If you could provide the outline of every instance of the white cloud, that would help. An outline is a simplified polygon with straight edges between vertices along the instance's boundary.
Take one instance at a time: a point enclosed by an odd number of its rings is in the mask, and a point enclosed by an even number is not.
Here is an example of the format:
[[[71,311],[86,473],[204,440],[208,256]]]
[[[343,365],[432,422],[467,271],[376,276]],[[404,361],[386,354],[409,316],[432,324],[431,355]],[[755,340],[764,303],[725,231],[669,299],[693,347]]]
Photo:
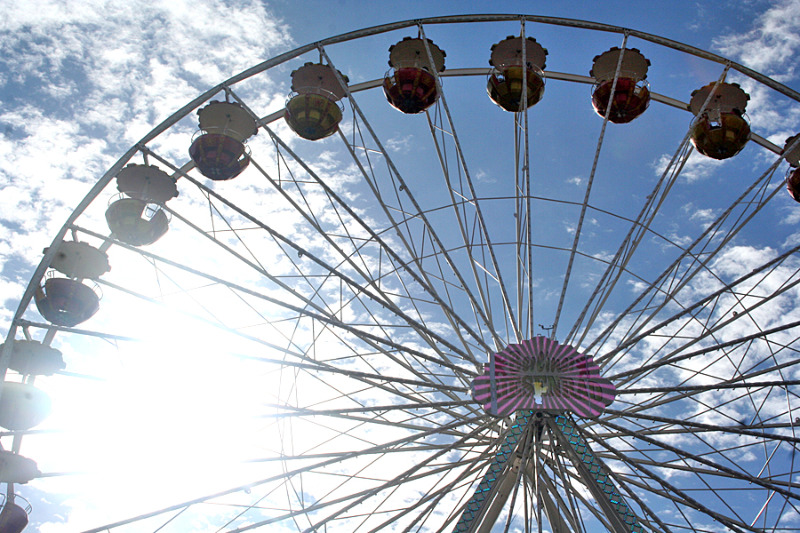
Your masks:
[[[392,152],[403,154],[408,153],[412,148],[414,141],[414,135],[399,136],[399,135],[391,138],[386,141],[386,148]]]
[[[260,1],[237,2],[234,5],[220,0],[177,2],[35,1],[5,5],[0,23],[0,50],[8,73],[0,77],[0,259],[3,261],[1,328],[4,337],[14,309],[44,249],[91,186],[121,154],[158,123],[210,87],[292,44],[286,28]],[[78,496],[57,509],[58,519],[49,523],[45,513],[54,506],[38,506],[32,519],[43,531],[74,531],[97,525],[99,520],[120,518],[120,503],[108,502],[107,512],[97,508],[103,506],[98,495],[89,504]],[[188,161],[187,147],[197,122],[194,116],[152,144],[160,154],[185,164]],[[241,88],[243,97],[257,111],[266,111],[287,90],[265,76],[258,77]],[[93,350],[71,346],[59,336],[55,344],[63,344],[70,370],[101,376],[108,365],[97,364]],[[152,280],[154,268],[142,260],[112,263],[111,279],[137,287],[136,276]],[[43,472],[54,469],[47,462],[73,459],[79,463],[92,453],[88,449],[74,453],[38,453],[35,438],[27,441],[23,453],[38,460]],[[35,485],[53,494],[79,494],[83,481],[39,481],[26,488],[28,494],[40,494]],[[102,217],[107,195],[103,194],[81,219],[81,224],[101,232],[107,231]],[[107,290],[100,309],[116,308],[118,315],[130,311],[132,319],[142,304],[126,302],[119,295]],[[73,381],[70,393],[57,396],[56,407],[63,415],[66,406],[87,399]],[[189,279],[183,288],[190,291],[182,296],[171,295],[172,300],[206,297],[219,303],[221,297],[212,294],[206,296]],[[101,311],[88,326],[120,331]],[[181,183],[183,202],[190,214],[197,206]],[[153,509],[174,496],[163,494],[143,507]],[[162,288],[180,293],[160,271]],[[93,418],[89,411],[77,408],[82,425]],[[261,277],[246,271],[238,279],[254,280]],[[241,324],[246,315],[230,315],[231,322]],[[109,355],[108,345],[97,348],[95,353]],[[180,224],[174,223],[170,233],[181,234]],[[220,266],[233,262],[220,253]],[[130,415],[148,410],[135,405]],[[89,399],[86,405],[97,407],[97,397]],[[53,423],[64,422],[65,417],[51,416]],[[116,259],[126,256],[115,246]],[[234,402],[259,406],[258,401]],[[123,421],[127,417],[117,413],[113,418]],[[200,396],[208,397],[208,383]],[[36,379],[45,388],[48,379]],[[30,319],[42,320],[29,310]],[[91,441],[90,428],[83,437]],[[101,432],[108,439],[114,431]],[[223,418],[239,408],[231,407]],[[72,431],[81,426],[64,425]],[[198,380],[183,380],[202,386]],[[205,220],[208,220],[208,207],[205,205]]]
[[[690,219],[698,221],[704,223],[708,223],[716,219],[717,215],[714,209],[709,208],[705,209],[695,209],[691,211]]]
[[[783,213],[783,217],[780,224],[795,226],[800,223],[800,205],[796,202],[788,197],[788,194],[784,200],[784,204],[781,205],[780,212]]]
[[[713,46],[725,56],[737,59],[746,66],[769,75],[779,81],[786,82],[796,78],[796,59],[800,51],[800,0],[784,0],[778,2],[755,20],[754,27],[745,33],[721,36],[713,40]]]
[[[714,47],[723,55],[731,58],[782,83],[796,81],[798,77],[796,58],[800,52],[800,0],[782,0],[771,7],[755,20],[753,28],[749,31],[717,38],[713,42]],[[728,80],[738,82],[750,96],[747,108],[747,114],[751,121],[751,128],[777,145],[782,147],[787,138],[797,133],[800,120],[800,106],[796,102],[775,98],[775,92],[742,75],[734,74]]]
[[[489,175],[484,169],[477,169],[474,173],[474,177],[478,182],[483,183],[489,183],[489,184],[498,182],[497,180]]]
[[[767,138],[778,146],[783,147],[787,139],[797,133],[798,124],[800,120],[800,104],[776,98],[776,93],[771,89],[756,83],[750,79],[738,74],[732,74],[728,81],[738,83],[750,96],[747,106],[747,116],[752,130]],[[776,156],[769,152],[766,157],[770,162],[774,160]]]
[[[718,167],[725,162],[707,157],[693,150],[680,174],[680,178],[689,183],[695,182],[711,176]],[[672,158],[672,154],[663,154],[653,163],[653,167],[658,176],[662,175],[667,168]]]
[[[0,80],[2,103],[0,129],[0,223],[14,232],[3,232],[0,243],[16,261],[28,260],[28,272],[72,209],[120,154],[166,117],[212,85],[291,43],[284,26],[258,2],[237,3],[235,7],[218,0],[156,4],[149,2],[66,1],[62,2],[40,0],[6,5],[0,27],[0,50],[10,74]],[[264,76],[253,85],[260,89],[251,103],[255,108],[272,102],[277,86]],[[160,147],[162,153],[180,155],[181,164],[187,160],[186,139],[164,136],[158,140],[172,139],[174,146]]]

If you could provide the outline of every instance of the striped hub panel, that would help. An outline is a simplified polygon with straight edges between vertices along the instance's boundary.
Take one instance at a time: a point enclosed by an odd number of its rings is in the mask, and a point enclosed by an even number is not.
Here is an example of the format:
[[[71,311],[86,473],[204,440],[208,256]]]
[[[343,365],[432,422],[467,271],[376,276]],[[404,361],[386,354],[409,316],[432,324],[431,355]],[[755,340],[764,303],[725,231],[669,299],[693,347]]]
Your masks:
[[[510,344],[503,350],[491,356],[490,361],[484,368],[484,373],[474,380],[472,386],[473,397],[488,413],[498,416],[508,416],[519,410],[532,410],[556,414],[569,411],[581,417],[597,417],[615,398],[615,387],[610,381],[600,376],[600,370],[591,357],[580,353],[569,345],[562,345],[546,337],[539,336],[518,344]]]

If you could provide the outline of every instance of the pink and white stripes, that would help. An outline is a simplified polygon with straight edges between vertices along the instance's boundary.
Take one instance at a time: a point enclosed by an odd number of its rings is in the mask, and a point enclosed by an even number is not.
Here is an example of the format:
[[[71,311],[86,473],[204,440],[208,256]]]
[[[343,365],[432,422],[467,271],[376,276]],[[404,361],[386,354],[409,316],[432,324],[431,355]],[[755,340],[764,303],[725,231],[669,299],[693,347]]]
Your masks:
[[[589,356],[580,353],[569,345],[563,345],[545,337],[539,336],[518,344],[510,344],[503,350],[491,356],[490,361],[484,368],[484,374],[474,380],[472,386],[473,397],[488,413],[498,416],[508,416],[519,410],[534,410],[553,413],[572,412],[581,417],[595,417],[600,415],[604,409],[615,400],[615,387],[610,381],[600,376],[600,369]]]

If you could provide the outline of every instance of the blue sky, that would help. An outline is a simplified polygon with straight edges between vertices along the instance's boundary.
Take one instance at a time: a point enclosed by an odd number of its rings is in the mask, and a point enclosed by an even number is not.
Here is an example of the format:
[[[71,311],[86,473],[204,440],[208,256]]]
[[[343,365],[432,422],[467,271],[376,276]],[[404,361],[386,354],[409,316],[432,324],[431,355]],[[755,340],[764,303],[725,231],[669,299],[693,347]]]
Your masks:
[[[486,441],[449,449],[443,459],[417,448],[396,455],[368,454],[283,481],[282,472],[309,461],[277,463],[277,455],[348,454],[462,420],[464,425],[418,442],[440,447],[480,426],[487,436],[502,431],[464,407],[440,410],[430,403],[470,398],[462,389],[490,349],[516,339],[497,276],[515,286],[513,212],[513,118],[488,102],[483,77],[444,78],[445,94],[465,156],[463,169],[449,135],[440,138],[452,176],[471,173],[498,259],[466,257],[426,119],[399,115],[377,89],[355,95],[386,150],[384,155],[363,129],[358,162],[374,165],[374,183],[387,208],[381,206],[340,138],[310,144],[294,136],[280,119],[268,125],[286,144],[278,148],[265,130],[249,142],[255,159],[269,177],[285,181],[279,190],[252,167],[234,181],[209,187],[292,241],[290,245],[253,228],[253,221],[182,178],[170,232],[145,255],[114,245],[100,313],[84,325],[88,330],[140,338],[137,343],[61,333],[55,337],[73,375],[36,380],[55,400],[44,434],[24,438],[21,453],[36,459],[46,476],[18,489],[34,506],[29,530],[53,533],[86,529],[260,479],[276,479],[190,508],[169,526],[179,530],[226,530],[269,519],[271,511],[321,504],[320,514],[280,521],[275,531],[301,530],[337,509],[336,496],[372,490],[372,480],[390,481],[416,462],[432,472],[444,464],[459,464],[432,489],[428,476],[403,484],[382,503],[370,500],[330,522],[330,530],[353,531],[364,508],[374,515],[363,531],[427,494],[437,494],[441,505],[426,515],[425,527],[434,532],[470,489],[458,476],[477,463]],[[182,106],[222,80],[282,52],[338,34],[389,22],[452,14],[515,13],[584,19],[656,34],[728,57],[800,91],[795,63],[800,42],[800,2],[503,2],[388,2],[324,1],[224,2],[52,2],[44,0],[6,6],[0,29],[0,101],[0,330],[5,334],[43,250],[91,187],[126,150]],[[800,244],[798,207],[782,191],[647,322],[624,310],[659,307],[659,296],[641,304],[634,301],[701,234],[718,220],[720,229],[707,246],[718,245],[745,208],[733,208],[734,218],[721,219],[728,207],[778,157],[751,142],[737,158],[721,163],[692,154],[593,326],[574,336],[571,327],[684,136],[692,115],[654,102],[641,119],[606,131],[557,338],[582,346],[599,359],[634,337],[636,329],[666,322],[606,362],[606,373],[624,387],[715,383],[767,368],[765,379],[797,379],[796,369],[775,370],[794,355],[796,337],[783,331],[762,344],[694,358],[628,379],[628,373],[671,352],[682,353],[797,321],[800,294],[793,288],[798,265],[793,253],[757,279],[736,280]],[[543,334],[556,320],[560,292],[602,123],[590,108],[590,86],[548,79],[544,100],[529,112],[536,275],[518,307],[535,309],[521,337]],[[648,414],[720,425],[786,424],[798,402],[793,394],[776,387],[745,394],[704,393],[644,411]],[[767,440],[737,448],[733,431],[714,432],[711,446],[687,431],[663,438],[674,446],[755,472],[766,470],[785,483],[796,470],[789,446]],[[528,23],[525,30],[549,50],[547,70],[588,76],[592,57],[622,42],[622,35]],[[723,66],[632,38],[652,62],[648,79],[654,92],[686,102],[693,90],[718,78]],[[426,35],[447,51],[447,69],[487,68],[490,44],[520,30],[516,22],[482,24],[464,33],[458,26],[426,26]],[[747,110],[754,131],[779,146],[800,128],[800,105],[733,72],[751,97]],[[330,60],[355,84],[384,77],[389,46],[415,30],[406,29],[329,47]],[[736,521],[798,529],[800,514],[782,500],[758,512],[769,491],[736,492],[735,511],[711,491],[702,503]],[[292,69],[320,57],[312,52],[235,86],[235,91],[259,116],[268,116],[284,106]],[[184,164],[197,121],[192,111],[147,146],[176,167]],[[77,221],[80,237],[98,246],[108,233],[102,214],[116,191],[112,182]],[[686,465],[665,448],[653,453],[630,450],[642,461],[674,463],[662,476],[691,491],[702,481],[685,473]],[[652,497],[668,523],[692,522],[723,532],[709,517]],[[392,160],[433,227],[427,229],[396,185],[382,159]],[[623,449],[652,445],[590,424],[586,431]],[[688,318],[671,318],[732,282],[735,286]],[[404,270],[416,252],[428,287],[423,292]],[[355,210],[348,214],[312,180],[310,169]],[[393,376],[392,387],[352,379],[352,372]],[[472,240],[483,243],[475,213],[461,205]],[[606,449],[609,464],[629,481],[642,481]],[[397,415],[369,406],[409,403],[426,413],[398,408]],[[347,102],[342,131],[362,125]],[[167,520],[159,516],[124,531],[149,531]],[[778,188],[787,165],[781,162],[764,195]],[[635,411],[637,403],[625,395],[611,408]],[[438,291],[462,322],[426,294]],[[289,408],[326,411],[309,420]],[[430,119],[447,131],[441,105]],[[335,369],[298,369],[297,362],[329,365]],[[444,250],[431,244],[432,231],[440,231]],[[432,389],[404,384],[401,380],[426,380]],[[333,319],[362,330],[325,327]],[[363,418],[331,410],[363,408]],[[676,267],[676,278],[693,268],[688,261]],[[400,255],[389,259],[378,236]],[[23,318],[42,321],[32,304]],[[42,339],[45,331],[32,327],[32,338]],[[655,400],[642,392],[641,406]],[[793,427],[774,430],[793,437]],[[188,175],[208,185],[196,170]]]

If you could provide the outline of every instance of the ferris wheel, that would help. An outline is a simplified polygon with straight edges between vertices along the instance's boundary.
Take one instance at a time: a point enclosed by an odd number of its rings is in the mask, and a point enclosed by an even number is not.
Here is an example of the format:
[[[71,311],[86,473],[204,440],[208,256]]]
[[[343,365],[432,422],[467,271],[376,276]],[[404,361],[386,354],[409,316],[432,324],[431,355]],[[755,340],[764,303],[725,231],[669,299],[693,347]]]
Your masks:
[[[468,15],[408,21],[368,28],[297,48],[244,71],[194,99],[129,149],[96,183],[45,251],[4,342],[0,367],[7,369],[0,396],[0,481],[7,486],[0,531],[22,531],[38,511],[26,505],[26,490],[80,499],[82,489],[109,497],[95,507],[79,504],[87,531],[325,531],[566,532],[795,531],[800,529],[796,455],[800,375],[800,244],[787,220],[800,205],[800,135],[776,144],[747,117],[747,105],[795,106],[800,94],[735,62],[662,37],[598,23],[538,16]],[[286,101],[277,102],[264,92],[265,82],[291,87]]]

